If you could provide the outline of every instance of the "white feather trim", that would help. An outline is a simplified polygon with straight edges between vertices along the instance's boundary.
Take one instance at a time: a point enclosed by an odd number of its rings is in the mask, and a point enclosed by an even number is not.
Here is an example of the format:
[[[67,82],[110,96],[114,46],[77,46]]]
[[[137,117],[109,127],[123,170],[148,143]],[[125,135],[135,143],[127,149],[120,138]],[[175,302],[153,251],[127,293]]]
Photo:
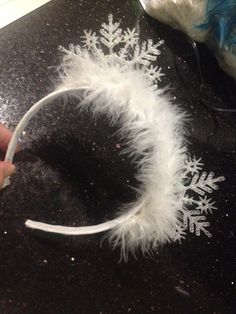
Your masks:
[[[140,196],[136,205],[142,203],[142,208],[134,215],[121,224],[117,225],[110,233],[110,238],[114,246],[121,245],[124,256],[127,249],[133,251],[140,246],[143,252],[173,239],[178,221],[178,210],[182,207],[180,195],[183,185],[181,173],[184,166],[185,157],[185,150],[183,140],[183,128],[182,124],[183,116],[169,101],[164,95],[160,89],[155,91],[141,71],[130,68],[125,70],[113,60],[105,59],[101,65],[86,54],[81,56],[68,53],[64,66],[63,88],[74,89],[80,86],[86,87],[82,97],[80,92],[81,105],[91,106],[93,112],[107,114],[112,124],[118,121],[122,126],[121,132],[127,140],[130,154],[137,158],[139,173],[138,178],[141,183]],[[79,74],[79,79],[75,79]]]

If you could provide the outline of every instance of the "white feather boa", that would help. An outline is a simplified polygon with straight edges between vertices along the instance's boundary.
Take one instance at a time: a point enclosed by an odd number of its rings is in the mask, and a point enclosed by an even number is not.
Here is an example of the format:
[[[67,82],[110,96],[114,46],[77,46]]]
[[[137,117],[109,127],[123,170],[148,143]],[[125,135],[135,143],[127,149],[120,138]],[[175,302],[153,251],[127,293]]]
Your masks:
[[[184,114],[179,111],[161,89],[155,88],[154,82],[147,77],[146,69],[150,63],[148,59],[140,65],[126,54],[127,58],[111,51],[108,55],[102,54],[100,49],[82,49],[78,46],[71,46],[69,50],[65,50],[65,55],[61,69],[61,84],[55,92],[42,99],[29,110],[16,128],[6,156],[6,160],[12,160],[17,142],[25,127],[33,116],[53,99],[64,94],[71,95],[79,99],[80,108],[89,106],[95,114],[105,113],[112,124],[118,122],[121,127],[121,132],[127,143],[129,153],[138,164],[138,178],[140,185],[137,202],[121,209],[116,219],[96,226],[80,227],[74,227],[54,226],[28,220],[25,226],[50,232],[66,234],[89,234],[109,230],[110,241],[114,247],[121,246],[122,255],[126,257],[127,251],[135,252],[138,247],[144,252],[175,239],[175,234],[179,224],[179,211],[182,207],[183,199],[182,195],[184,163],[186,158],[186,152],[184,140],[183,123]],[[134,54],[138,49],[137,40],[133,45]],[[153,49],[153,56],[156,49],[157,45]]]

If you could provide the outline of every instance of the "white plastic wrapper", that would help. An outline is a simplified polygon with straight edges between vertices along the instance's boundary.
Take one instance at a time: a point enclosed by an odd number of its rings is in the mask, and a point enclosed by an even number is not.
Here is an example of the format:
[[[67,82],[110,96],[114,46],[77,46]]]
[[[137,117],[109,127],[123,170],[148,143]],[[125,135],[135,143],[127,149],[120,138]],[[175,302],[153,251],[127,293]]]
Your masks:
[[[184,32],[195,41],[206,43],[216,56],[220,65],[225,71],[236,79],[236,7],[236,0],[140,0],[142,5],[147,13],[158,20]]]

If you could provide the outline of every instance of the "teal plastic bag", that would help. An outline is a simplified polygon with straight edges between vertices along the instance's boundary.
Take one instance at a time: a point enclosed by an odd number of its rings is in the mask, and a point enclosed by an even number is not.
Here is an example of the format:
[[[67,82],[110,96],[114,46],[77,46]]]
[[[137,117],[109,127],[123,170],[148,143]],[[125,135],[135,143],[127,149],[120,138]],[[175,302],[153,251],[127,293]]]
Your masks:
[[[150,14],[153,17],[173,27],[181,30],[193,39],[193,40],[206,43],[216,56],[220,65],[225,71],[236,79],[236,0],[140,0],[146,12]]]

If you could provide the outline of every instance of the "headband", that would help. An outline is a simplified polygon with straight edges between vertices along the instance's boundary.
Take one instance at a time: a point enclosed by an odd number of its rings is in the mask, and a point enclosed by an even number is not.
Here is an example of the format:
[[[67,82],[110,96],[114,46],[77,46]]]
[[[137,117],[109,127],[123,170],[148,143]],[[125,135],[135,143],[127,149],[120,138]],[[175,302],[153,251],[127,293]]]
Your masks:
[[[120,246],[122,256],[126,258],[128,250],[135,254],[136,249],[140,248],[144,253],[168,242],[179,240],[184,237],[185,231],[191,224],[190,232],[196,232],[198,236],[202,230],[206,235],[210,235],[206,228],[210,223],[197,219],[198,231],[195,222],[189,220],[197,214],[187,210],[186,206],[194,204],[194,199],[187,197],[186,193],[190,186],[194,187],[194,181],[190,185],[188,174],[192,173],[199,176],[195,181],[195,192],[202,195],[217,188],[216,183],[222,181],[223,177],[214,179],[213,174],[203,178],[197,192],[197,184],[200,179],[199,171],[202,165],[200,161],[188,159],[183,124],[185,114],[172,104],[170,97],[166,94],[165,89],[158,88],[157,84],[162,75],[161,68],[152,65],[160,53],[159,48],[163,41],[156,43],[149,39],[140,44],[138,34],[135,29],[122,31],[119,23],[114,23],[112,15],[109,15],[107,24],[102,24],[99,37],[95,32],[85,30],[82,39],[83,47],[76,45],[70,45],[69,50],[62,48],[64,56],[60,69],[60,84],[55,91],[43,98],[29,109],[16,127],[4,160],[12,162],[17,143],[24,130],[34,115],[44,107],[49,105],[54,99],[65,95],[78,98],[78,108],[90,108],[94,114],[106,114],[111,124],[119,122],[120,130],[128,147],[127,151],[133,158],[137,165],[139,187],[136,202],[120,209],[116,218],[98,225],[79,227],[70,227],[46,224],[29,220],[25,223],[27,227],[44,231],[68,235],[83,235],[109,231],[109,239],[114,247]],[[9,177],[4,183],[9,185]],[[203,216],[199,209],[198,217]],[[201,188],[206,183],[205,190]]]

